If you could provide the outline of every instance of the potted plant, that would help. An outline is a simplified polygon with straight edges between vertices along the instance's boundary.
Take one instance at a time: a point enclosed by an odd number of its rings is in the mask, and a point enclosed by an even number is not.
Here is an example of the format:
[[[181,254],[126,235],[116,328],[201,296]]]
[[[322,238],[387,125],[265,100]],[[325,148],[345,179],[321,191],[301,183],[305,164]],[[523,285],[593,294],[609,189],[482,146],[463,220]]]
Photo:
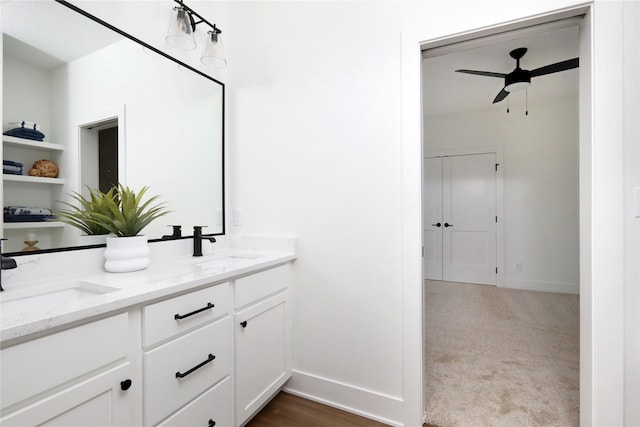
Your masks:
[[[112,272],[125,272],[141,270],[149,266],[149,250],[147,236],[139,234],[146,226],[159,217],[169,213],[162,203],[155,203],[160,196],[154,196],[143,202],[143,198],[149,187],[144,187],[137,193],[121,183],[117,188],[113,187],[106,193],[90,189],[90,200],[78,194],[73,196],[81,205],[76,207],[66,203],[72,209],[56,212],[61,221],[85,231],[97,231],[111,233],[106,239],[107,247],[105,251],[105,270]]]

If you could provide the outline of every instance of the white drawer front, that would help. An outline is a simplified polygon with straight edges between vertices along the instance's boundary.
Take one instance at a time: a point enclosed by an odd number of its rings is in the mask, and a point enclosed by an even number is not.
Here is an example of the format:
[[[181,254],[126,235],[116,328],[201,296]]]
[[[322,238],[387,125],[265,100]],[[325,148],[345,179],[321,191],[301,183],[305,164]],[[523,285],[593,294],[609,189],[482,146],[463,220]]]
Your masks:
[[[233,407],[232,382],[230,377],[227,377],[214,387],[187,405],[178,412],[158,426],[163,427],[207,426],[211,424],[210,420],[214,422],[216,427],[229,427],[233,426]]]
[[[128,313],[118,315],[60,332],[1,350],[0,357],[2,364],[0,371],[1,384],[2,408],[10,406],[36,394],[42,392],[127,356],[128,330]]]
[[[166,300],[143,308],[143,319],[144,331],[143,338],[145,348],[149,346],[210,321],[225,314],[230,311],[230,292],[228,283],[223,283],[215,286]]]
[[[291,278],[290,264],[286,264],[281,266],[237,279],[234,284],[235,294],[235,308],[239,308],[273,294],[290,286]]]
[[[144,354],[145,421],[145,425],[154,425],[181,407],[231,372],[231,348],[232,340],[230,318],[226,317],[187,334]],[[210,354],[216,358],[205,364]],[[179,378],[178,374],[187,376]]]

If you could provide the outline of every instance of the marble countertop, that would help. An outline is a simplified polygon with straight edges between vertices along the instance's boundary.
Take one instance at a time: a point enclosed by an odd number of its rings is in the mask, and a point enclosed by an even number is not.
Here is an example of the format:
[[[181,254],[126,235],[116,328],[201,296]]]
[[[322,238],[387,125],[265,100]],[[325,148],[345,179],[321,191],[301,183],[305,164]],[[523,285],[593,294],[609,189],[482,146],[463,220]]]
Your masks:
[[[75,286],[93,286],[110,290],[106,293],[100,293],[59,303],[53,303],[51,307],[28,310],[23,310],[19,313],[0,313],[0,344],[6,345],[13,341],[61,327],[93,317],[119,311],[210,284],[222,283],[237,277],[286,263],[296,258],[295,253],[254,251],[250,250],[236,250],[226,253],[200,257],[185,257],[151,266],[142,271],[127,273],[113,273],[101,272],[47,280],[7,290],[0,294],[0,304],[21,299],[26,302],[30,295],[40,296]]]

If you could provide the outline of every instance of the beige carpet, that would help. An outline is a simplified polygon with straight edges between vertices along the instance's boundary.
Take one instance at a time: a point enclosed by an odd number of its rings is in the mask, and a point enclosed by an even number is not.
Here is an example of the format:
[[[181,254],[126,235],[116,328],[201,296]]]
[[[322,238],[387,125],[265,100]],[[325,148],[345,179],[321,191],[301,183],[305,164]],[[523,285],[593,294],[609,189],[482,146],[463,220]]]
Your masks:
[[[477,285],[430,281],[425,282],[425,402],[427,422],[442,427],[467,426],[515,427],[534,426],[578,426],[579,418],[579,296],[516,290]]]

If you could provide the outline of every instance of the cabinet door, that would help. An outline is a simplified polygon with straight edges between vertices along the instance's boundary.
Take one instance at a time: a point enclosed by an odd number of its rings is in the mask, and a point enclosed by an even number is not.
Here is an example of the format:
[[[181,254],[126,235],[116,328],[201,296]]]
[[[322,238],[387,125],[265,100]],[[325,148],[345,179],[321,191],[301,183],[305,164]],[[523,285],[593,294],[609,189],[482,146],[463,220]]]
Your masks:
[[[288,291],[277,296],[264,301],[236,314],[235,336],[236,362],[235,368],[236,388],[236,425],[241,425],[272,396],[284,384],[291,374],[291,353],[289,320]]]
[[[79,383],[25,407],[0,419],[0,423],[3,427],[26,426],[69,427],[104,426],[123,426],[133,424],[132,415],[136,407],[133,396],[129,390],[123,390],[121,382],[131,378],[131,367],[128,362]],[[131,387],[141,386],[138,384],[131,384]]]

